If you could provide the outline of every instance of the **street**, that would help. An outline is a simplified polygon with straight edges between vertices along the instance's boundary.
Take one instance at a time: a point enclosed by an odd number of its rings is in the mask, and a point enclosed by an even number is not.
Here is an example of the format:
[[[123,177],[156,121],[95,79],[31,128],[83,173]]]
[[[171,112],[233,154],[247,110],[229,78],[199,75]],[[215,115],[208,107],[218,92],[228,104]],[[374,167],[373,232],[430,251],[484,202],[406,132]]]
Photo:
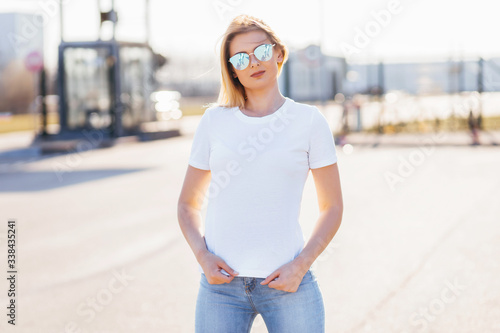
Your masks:
[[[16,328],[7,323],[8,279],[0,281],[1,332],[121,332],[194,332],[194,312],[199,281],[196,261],[178,226],[176,207],[191,147],[192,133],[188,131],[185,136],[140,143],[131,142],[114,147],[34,159],[19,157],[16,164],[11,158],[0,174],[0,259],[3,276],[7,276],[7,219],[16,219],[17,263]],[[500,155],[497,147],[437,146],[432,148],[354,145],[352,152],[337,146],[344,204],[343,222],[333,241],[313,265],[323,294],[326,314],[326,332],[500,332],[500,268],[498,258],[500,254]],[[317,199],[311,173],[304,189],[300,221],[307,241],[318,216]],[[263,319],[258,315],[251,330],[255,333],[267,332]]]

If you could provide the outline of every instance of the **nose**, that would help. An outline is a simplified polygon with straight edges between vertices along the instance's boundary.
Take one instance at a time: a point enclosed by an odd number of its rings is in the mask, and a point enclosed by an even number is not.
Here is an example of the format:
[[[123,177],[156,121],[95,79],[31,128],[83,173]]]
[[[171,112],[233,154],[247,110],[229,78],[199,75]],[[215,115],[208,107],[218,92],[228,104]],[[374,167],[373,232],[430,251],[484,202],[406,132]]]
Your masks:
[[[254,53],[252,53],[249,55],[250,59],[250,64],[253,68],[254,64],[260,65],[260,63],[258,59],[256,57]]]

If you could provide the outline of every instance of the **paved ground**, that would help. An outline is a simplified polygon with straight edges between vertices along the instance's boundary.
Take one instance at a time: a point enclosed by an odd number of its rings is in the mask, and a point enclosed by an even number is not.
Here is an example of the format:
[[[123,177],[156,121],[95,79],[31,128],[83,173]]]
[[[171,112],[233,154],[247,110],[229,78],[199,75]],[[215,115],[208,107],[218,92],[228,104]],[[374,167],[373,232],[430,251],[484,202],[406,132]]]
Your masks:
[[[348,134],[345,138],[346,143],[375,147],[380,146],[389,147],[400,146],[407,146],[412,147],[417,146],[472,146],[472,138],[469,132],[463,131],[458,132],[436,132],[412,134],[399,133],[395,134],[379,134],[356,132]],[[482,131],[479,136],[479,141],[481,146],[500,146],[500,131]]]
[[[6,276],[6,226],[8,217],[18,220],[18,269],[17,326],[13,330],[4,313],[0,322],[0,332],[121,332],[193,332],[194,310],[199,279],[195,260],[178,227],[176,215],[176,204],[186,167],[192,137],[188,129],[186,136],[145,143],[131,143],[105,149],[41,158],[24,155],[1,159],[0,188],[0,268]],[[440,145],[424,147],[355,144],[338,149],[345,209],[342,225],[332,243],[314,265],[325,300],[327,332],[500,332],[500,268],[498,259],[500,252],[500,156],[498,148]],[[305,188],[301,219],[305,235],[309,236],[318,214],[313,180],[310,175]],[[7,281],[0,279],[0,302],[6,314]],[[253,333],[267,332],[260,315],[254,323]]]

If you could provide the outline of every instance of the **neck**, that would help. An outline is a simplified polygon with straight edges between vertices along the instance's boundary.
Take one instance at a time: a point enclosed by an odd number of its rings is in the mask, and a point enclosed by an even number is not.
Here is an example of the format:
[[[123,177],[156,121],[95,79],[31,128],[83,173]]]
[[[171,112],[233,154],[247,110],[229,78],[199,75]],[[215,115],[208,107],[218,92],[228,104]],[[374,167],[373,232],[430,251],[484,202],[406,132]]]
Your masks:
[[[279,90],[277,80],[274,85],[271,89],[267,88],[266,89],[256,90],[246,89],[247,99],[245,105],[245,110],[259,116],[264,116],[272,113],[278,109],[285,101],[285,97],[281,94]]]

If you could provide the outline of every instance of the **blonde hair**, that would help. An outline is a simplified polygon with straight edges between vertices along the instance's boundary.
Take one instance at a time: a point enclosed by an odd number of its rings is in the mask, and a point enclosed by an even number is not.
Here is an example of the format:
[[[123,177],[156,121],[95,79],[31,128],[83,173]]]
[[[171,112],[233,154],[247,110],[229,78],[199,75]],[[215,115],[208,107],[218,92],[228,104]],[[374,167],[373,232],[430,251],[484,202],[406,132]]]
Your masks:
[[[283,54],[283,58],[282,62],[278,63],[278,76],[280,75],[283,65],[287,61],[289,52],[286,46],[269,26],[260,19],[247,15],[242,14],[234,18],[229,25],[226,31],[222,36],[222,41],[220,51],[221,79],[221,85],[217,103],[218,106],[231,107],[244,107],[246,98],[245,90],[244,86],[240,83],[238,78],[234,78],[230,69],[229,57],[229,47],[234,37],[240,34],[258,30],[265,32],[268,37],[275,46]]]

